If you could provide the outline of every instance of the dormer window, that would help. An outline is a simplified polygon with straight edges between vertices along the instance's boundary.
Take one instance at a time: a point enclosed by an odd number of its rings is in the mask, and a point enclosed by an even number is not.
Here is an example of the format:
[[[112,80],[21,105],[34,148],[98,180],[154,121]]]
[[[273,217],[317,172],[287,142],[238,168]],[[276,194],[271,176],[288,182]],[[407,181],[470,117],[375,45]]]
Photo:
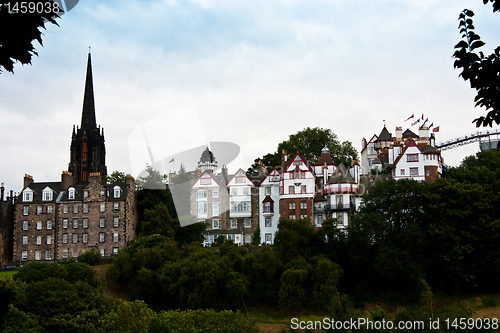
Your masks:
[[[28,188],[23,191],[23,201],[25,202],[29,202],[33,201],[33,191],[30,189]]]
[[[118,186],[116,186],[113,188],[114,198],[119,198],[121,194],[121,188]]]
[[[42,192],[42,201],[52,201],[53,199],[53,191],[50,187],[46,187]]]
[[[68,199],[75,199],[76,191],[74,188],[69,188],[68,191]]]

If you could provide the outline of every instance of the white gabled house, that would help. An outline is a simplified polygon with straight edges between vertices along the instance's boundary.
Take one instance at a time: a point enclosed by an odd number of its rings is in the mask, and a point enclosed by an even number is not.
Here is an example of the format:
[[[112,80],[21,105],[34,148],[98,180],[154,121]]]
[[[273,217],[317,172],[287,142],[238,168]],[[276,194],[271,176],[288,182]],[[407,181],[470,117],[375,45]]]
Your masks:
[[[279,217],[280,217],[279,210],[280,196],[279,192],[280,180],[280,174],[274,167],[259,184],[259,202],[260,206],[259,213],[259,225],[261,237],[260,243],[273,244],[275,234],[278,229]]]

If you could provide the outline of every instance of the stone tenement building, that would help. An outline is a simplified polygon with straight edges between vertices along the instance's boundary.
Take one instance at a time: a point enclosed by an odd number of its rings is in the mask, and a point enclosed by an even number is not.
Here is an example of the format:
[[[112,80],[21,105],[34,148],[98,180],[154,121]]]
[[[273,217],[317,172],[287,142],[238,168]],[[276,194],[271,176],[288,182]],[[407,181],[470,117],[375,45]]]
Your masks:
[[[119,249],[136,236],[137,212],[135,192],[135,180],[129,176],[125,184],[104,184],[106,172],[104,138],[103,131],[96,126],[90,54],[89,53],[81,127],[73,131],[71,147],[71,159],[68,167],[70,171],[62,171],[61,182],[34,182],[33,177],[25,174],[23,188],[14,205],[12,259],[14,263],[33,260],[54,261],[80,256],[86,250],[99,251],[104,258],[111,257],[117,254]]]
[[[0,187],[0,269],[3,269],[8,263],[12,261],[12,229],[11,227],[13,219],[14,211],[13,198],[14,200],[13,191],[10,191],[10,197],[5,198],[5,190],[3,182]]]

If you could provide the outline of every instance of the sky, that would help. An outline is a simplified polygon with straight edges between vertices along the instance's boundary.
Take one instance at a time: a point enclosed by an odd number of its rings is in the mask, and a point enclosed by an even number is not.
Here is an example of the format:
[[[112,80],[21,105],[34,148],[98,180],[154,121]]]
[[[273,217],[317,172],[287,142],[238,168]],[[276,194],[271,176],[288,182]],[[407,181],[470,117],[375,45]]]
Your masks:
[[[391,134],[397,125],[418,132],[418,127],[405,120],[410,116],[430,118],[428,122],[440,127],[437,142],[476,132],[472,119],[485,114],[483,109],[474,107],[475,92],[453,67],[453,47],[461,38],[458,29],[458,16],[464,8],[473,9],[475,30],[486,44],[481,50],[489,55],[500,42],[500,15],[478,0],[333,0],[329,1],[291,0],[194,0],[188,1],[80,0],[76,6],[58,20],[59,27],[49,23],[43,37],[43,47],[34,42],[39,56],[32,59],[32,65],[15,65],[13,74],[4,71],[0,75],[0,182],[4,182],[6,190],[21,191],[24,174],[32,175],[35,181],[58,181],[62,171],[68,168],[72,128],[80,124],[88,53],[91,46],[96,121],[105,130],[107,173],[117,170],[137,176],[146,163],[151,163],[152,152],[156,161],[163,159],[165,170],[179,170],[180,156],[170,163],[170,157],[205,144],[230,143],[232,155],[225,162],[246,169],[256,158],[275,151],[279,142],[307,127],[330,128],[341,141],[351,141],[360,152],[362,137],[369,139],[381,131],[385,123]],[[443,152],[446,165],[457,166],[465,157],[477,153],[480,145],[476,143]]]

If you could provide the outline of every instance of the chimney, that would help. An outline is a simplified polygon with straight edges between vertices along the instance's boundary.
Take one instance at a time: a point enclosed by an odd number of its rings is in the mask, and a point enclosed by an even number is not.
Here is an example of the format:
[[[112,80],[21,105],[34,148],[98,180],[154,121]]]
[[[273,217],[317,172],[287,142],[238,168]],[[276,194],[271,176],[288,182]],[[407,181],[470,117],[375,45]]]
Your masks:
[[[63,171],[61,175],[61,190],[64,191],[68,189],[72,184],[73,186],[73,177],[71,172],[67,171]]]
[[[9,199],[11,204],[14,204],[14,197],[13,190],[10,190],[10,197]]]
[[[24,181],[23,188],[29,187],[28,186],[33,183],[33,177],[31,175],[25,174],[24,179]]]
[[[426,142],[428,140],[429,136],[429,128],[427,127],[420,127],[419,130],[419,143],[423,141],[424,142]]]
[[[284,167],[287,160],[287,154],[286,150],[283,149],[282,151],[281,168],[282,172],[284,169]]]
[[[0,202],[3,202],[4,200],[4,193],[5,189],[3,181],[0,188]]]
[[[226,166],[224,164],[221,170],[224,182],[224,186],[226,186],[228,182],[229,178],[228,180],[228,170]]]
[[[396,142],[400,142],[402,139],[402,128],[401,126],[397,126],[395,132]]]
[[[126,180],[127,185],[131,188],[134,189],[135,189],[135,178],[133,176],[129,175],[127,175]]]
[[[96,182],[96,183],[100,183],[101,181],[101,176],[100,172],[94,172],[89,174],[89,183]]]

